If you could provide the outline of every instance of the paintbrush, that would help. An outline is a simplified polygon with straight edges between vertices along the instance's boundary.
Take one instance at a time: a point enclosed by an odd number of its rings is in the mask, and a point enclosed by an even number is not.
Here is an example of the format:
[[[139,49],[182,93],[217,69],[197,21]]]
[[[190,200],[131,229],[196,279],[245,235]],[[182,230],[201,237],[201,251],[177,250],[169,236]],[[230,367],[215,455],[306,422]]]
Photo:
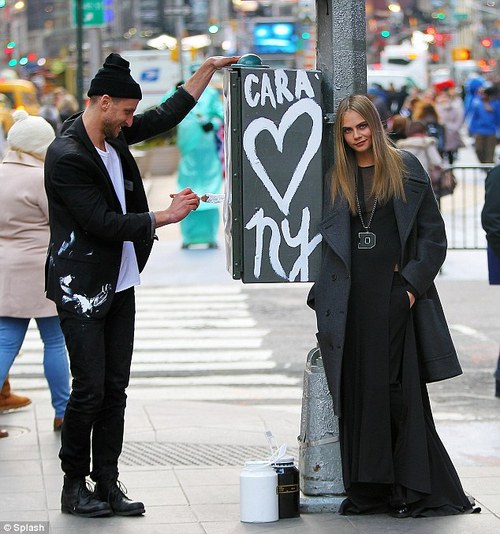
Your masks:
[[[224,201],[225,195],[223,194],[219,194],[207,193],[203,195],[200,198],[203,202],[216,204],[221,203]]]
[[[200,197],[200,200],[207,203],[218,204],[223,202],[225,198],[225,195],[223,194],[206,193]],[[170,194],[170,197],[173,198],[177,195],[174,193],[175,194]]]

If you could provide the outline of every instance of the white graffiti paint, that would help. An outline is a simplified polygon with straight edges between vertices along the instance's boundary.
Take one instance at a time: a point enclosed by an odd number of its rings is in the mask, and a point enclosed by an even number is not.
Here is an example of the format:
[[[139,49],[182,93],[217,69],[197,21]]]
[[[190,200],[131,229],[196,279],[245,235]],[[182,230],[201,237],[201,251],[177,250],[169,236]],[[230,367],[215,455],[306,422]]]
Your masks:
[[[286,99],[289,102],[301,99],[303,93],[310,98],[314,98],[315,94],[306,71],[296,71],[294,93],[291,92],[288,86],[289,82],[288,76],[285,70],[277,68],[274,72],[274,85],[268,72],[263,72],[261,80],[257,75],[253,74],[247,75],[244,81],[244,97],[246,102],[250,107],[265,106],[268,100],[271,106],[276,109],[277,105],[282,105]]]
[[[291,236],[289,222],[285,217],[281,223],[281,234],[277,223],[272,218],[264,216],[264,211],[261,207],[244,227],[249,230],[256,227],[256,247],[254,267],[254,275],[259,280],[261,273],[264,239],[264,235],[266,228],[270,229],[271,233],[268,253],[270,264],[276,274],[285,280],[292,281],[308,281],[309,275],[309,257],[321,240],[321,234],[316,235],[309,242],[310,212],[308,207],[304,207],[302,213],[302,219],[300,229],[295,237]],[[299,255],[292,268],[289,275],[287,275],[279,259],[279,251],[281,244],[281,235],[283,236],[287,245],[293,248],[299,247]]]
[[[60,285],[62,290],[65,294],[62,298],[62,302],[66,304],[72,302],[75,306],[76,311],[87,317],[106,301],[111,291],[111,284],[102,285],[101,291],[94,296],[90,297],[76,293],[73,290],[70,286],[75,277],[72,275],[68,275],[60,278]]]
[[[300,228],[295,236],[291,235],[290,224],[288,217],[290,213],[290,205],[300,186],[312,160],[320,148],[322,135],[322,110],[318,103],[313,100],[314,92],[305,71],[297,71],[294,95],[288,88],[288,78],[283,70],[278,69],[275,73],[276,98],[273,92],[269,76],[264,72],[259,91],[252,93],[253,86],[259,81],[258,77],[252,74],[246,77],[244,90],[247,103],[252,106],[265,105],[267,101],[275,108],[285,100],[292,102],[294,98],[299,100],[290,106],[283,115],[278,126],[268,118],[260,117],[250,122],[243,135],[243,150],[253,170],[264,186],[284,217],[280,225],[272,218],[265,215],[263,208],[258,209],[244,227],[248,230],[256,229],[254,268],[254,275],[257,280],[261,276],[264,251],[264,236],[270,231],[268,256],[271,267],[278,277],[290,281],[309,281],[309,258],[321,240],[321,235],[317,234],[309,241],[311,215],[308,207],[303,208]],[[291,126],[303,115],[308,115],[311,119],[311,127],[305,148],[294,170],[283,195],[278,190],[258,156],[256,139],[263,132],[270,133],[279,152],[283,153],[286,135]],[[298,255],[288,275],[280,260],[280,249],[283,239],[288,247],[299,249]],[[310,98],[300,99],[303,92]]]
[[[276,274],[286,280],[288,279],[279,259],[279,251],[281,240],[278,224],[272,218],[264,216],[264,211],[261,207],[254,215],[247,224],[245,228],[250,229],[256,227],[256,246],[254,268],[254,275],[256,279],[260,278],[263,252],[264,234],[266,227],[270,228],[271,232],[269,251],[269,258],[271,266]]]
[[[243,135],[243,148],[252,168],[263,184],[281,211],[285,216],[289,215],[290,204],[302,181],[311,161],[318,151],[321,145],[322,123],[322,111],[318,103],[311,99],[302,99],[291,106],[284,114],[278,128],[270,119],[262,117],[256,119],[249,124]],[[293,123],[304,114],[309,115],[313,121],[305,149],[294,171],[284,195],[282,196],[272,181],[256,152],[256,138],[264,131],[268,131],[272,136],[279,152],[283,152],[285,135]]]
[[[61,245],[60,249],[58,251],[58,255],[60,255],[68,249],[69,249],[74,245],[75,241],[75,235],[74,231],[72,231],[69,238],[69,241],[64,241]]]
[[[298,275],[300,281],[308,281],[309,277],[309,263],[308,259],[316,247],[322,240],[321,234],[316,234],[311,241],[309,241],[310,219],[310,211],[308,207],[304,207],[302,214],[302,219],[299,231],[295,237],[290,236],[290,230],[288,218],[283,220],[281,226],[283,235],[287,244],[291,247],[300,247],[299,255],[292,268],[288,277],[290,281],[296,280]]]

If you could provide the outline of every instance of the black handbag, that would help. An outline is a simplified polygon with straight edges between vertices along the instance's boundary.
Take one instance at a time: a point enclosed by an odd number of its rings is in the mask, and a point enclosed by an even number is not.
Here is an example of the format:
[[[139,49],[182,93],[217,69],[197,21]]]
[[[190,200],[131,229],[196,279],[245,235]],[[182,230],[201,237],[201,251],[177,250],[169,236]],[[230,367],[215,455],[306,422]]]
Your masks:
[[[443,312],[439,314],[438,305],[435,300],[429,299],[424,296],[416,300],[413,308],[414,322],[416,334],[417,349],[419,356],[422,375],[426,383],[435,382],[455,377],[463,373]]]

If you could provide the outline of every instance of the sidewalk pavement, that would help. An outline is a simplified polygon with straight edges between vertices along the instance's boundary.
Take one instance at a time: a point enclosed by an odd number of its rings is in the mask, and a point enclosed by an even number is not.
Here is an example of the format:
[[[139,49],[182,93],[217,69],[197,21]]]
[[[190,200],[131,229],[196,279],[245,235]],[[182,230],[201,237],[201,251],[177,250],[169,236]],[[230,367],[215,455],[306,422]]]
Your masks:
[[[361,533],[372,534],[414,532],[430,534],[492,534],[500,531],[500,464],[489,465],[480,461],[474,465],[457,465],[465,490],[474,496],[482,509],[482,514],[420,519],[394,519],[384,515],[357,517],[344,517],[334,513],[303,513],[300,518],[264,524],[248,524],[239,522],[239,475],[243,463],[235,464],[234,458],[263,458],[266,430],[271,430],[283,442],[296,449],[296,438],[300,425],[300,402],[289,406],[225,404],[221,403],[161,400],[160,391],[152,387],[149,391],[130,388],[126,422],[125,445],[120,468],[120,479],[128,489],[131,498],[143,500],[147,513],[140,517],[119,517],[87,519],[60,513],[60,495],[62,479],[58,458],[59,435],[51,430],[52,412],[47,391],[38,391],[32,396],[33,406],[2,416],[2,425],[7,424],[12,437],[0,440],[0,530],[8,531],[2,522],[13,525],[28,522],[32,525],[43,523],[46,532],[62,534],[82,533],[86,531],[122,534],[140,532],[144,534],[232,534],[285,532],[290,533],[341,534]],[[170,463],[157,460],[173,455]],[[465,428],[463,439],[468,435]]]
[[[162,388],[155,388],[153,379],[151,387],[129,387],[124,449],[120,466],[120,479],[128,489],[131,498],[144,501],[147,513],[141,517],[120,517],[85,519],[60,513],[61,470],[57,456],[60,436],[51,429],[53,415],[47,389],[29,392],[34,404],[17,412],[0,415],[0,424],[9,430],[11,437],[0,440],[0,531],[20,532],[24,523],[25,532],[33,531],[65,534],[82,533],[87,531],[123,534],[139,532],[146,534],[237,534],[278,532],[328,534],[361,533],[372,534],[412,532],[430,534],[492,534],[500,531],[500,432],[498,424],[489,424],[482,432],[489,432],[489,441],[495,443],[493,455],[472,454],[468,461],[455,462],[464,487],[482,509],[482,514],[420,519],[394,519],[387,516],[344,517],[334,513],[308,513],[298,518],[263,524],[246,524],[239,521],[239,474],[245,459],[262,458],[266,452],[265,430],[271,430],[281,443],[286,442],[297,458],[297,437],[300,427],[301,398],[288,404],[195,402],[188,399],[171,401],[162,398]],[[153,257],[148,283],[163,283],[165,252],[179,250],[178,229],[173,227],[161,230],[159,253]],[[457,290],[463,277],[484,277],[485,269],[482,256],[472,254],[467,261],[455,258],[461,265],[459,269],[445,267],[443,274]],[[174,177],[158,178],[148,184],[152,209],[159,209],[168,199],[168,193],[176,190]],[[466,446],[474,447],[481,443],[481,435],[475,435],[467,418],[458,419],[451,432],[458,432]],[[177,278],[170,277],[171,284],[193,279],[177,264]],[[226,273],[221,273],[219,283],[233,282]],[[205,265],[205,272],[213,274],[210,266]]]

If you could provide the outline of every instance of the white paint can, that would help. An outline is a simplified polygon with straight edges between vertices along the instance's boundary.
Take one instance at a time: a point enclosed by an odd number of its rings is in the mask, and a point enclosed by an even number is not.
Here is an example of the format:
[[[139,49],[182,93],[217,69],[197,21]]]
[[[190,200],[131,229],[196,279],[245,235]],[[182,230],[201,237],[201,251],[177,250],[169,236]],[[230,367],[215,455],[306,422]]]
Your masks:
[[[240,474],[240,518],[241,522],[255,523],[261,523],[277,521],[279,518],[279,505],[277,489],[278,481],[278,475],[271,465],[265,461],[246,461],[243,469]]]

